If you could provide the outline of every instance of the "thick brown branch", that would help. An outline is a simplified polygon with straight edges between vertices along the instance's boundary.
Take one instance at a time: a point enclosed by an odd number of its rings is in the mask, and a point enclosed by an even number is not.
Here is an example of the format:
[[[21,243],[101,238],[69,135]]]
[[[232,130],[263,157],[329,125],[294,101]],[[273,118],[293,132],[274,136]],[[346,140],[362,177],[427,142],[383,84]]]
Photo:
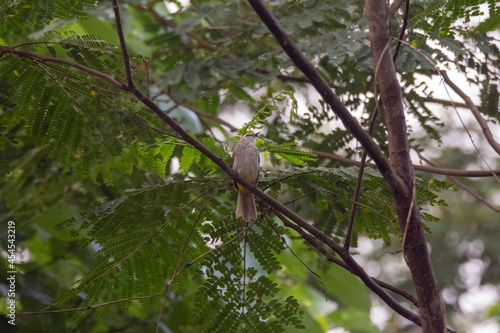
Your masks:
[[[388,47],[390,40],[390,30],[388,17],[389,13],[384,0],[365,0],[369,31],[369,36],[377,81],[384,107],[383,115],[387,130],[388,136],[391,165],[396,172],[403,180],[408,188],[413,188],[414,176],[411,162],[401,88],[398,81],[393,60]],[[411,194],[404,196],[393,192],[393,196],[399,224],[403,239],[403,249],[406,261],[411,273],[418,300],[420,316],[423,332],[446,332],[446,316],[444,307],[437,284],[429,254],[416,198],[412,189]]]
[[[275,37],[280,45],[297,67],[308,79],[322,97],[325,102],[327,102],[332,109],[341,120],[346,128],[350,131],[367,151],[377,165],[381,173],[388,184],[393,190],[407,196],[410,192],[408,187],[393,170],[384,154],[380,148],[366,131],[365,132],[354,117],[353,117],[339,98],[331,89],[329,85],[306,58],[298,49],[292,40],[283,29],[279,22],[274,17],[264,2],[260,0],[247,0]]]
[[[346,250],[348,250],[350,246],[351,237],[354,226],[354,221],[358,206],[358,203],[361,192],[361,187],[367,156],[366,149],[363,149],[361,160],[359,168],[353,201],[351,207],[346,234],[344,248]],[[409,0],[406,0],[406,4],[404,17],[403,24],[401,28],[397,44],[395,50],[393,54],[393,62],[397,59],[401,45],[401,42],[405,34],[406,28],[408,23],[409,7]],[[371,116],[367,134],[372,135],[373,129],[377,118],[379,113],[380,108],[383,102],[380,97],[376,107]],[[396,1],[391,5],[397,6]]]
[[[400,315],[420,326],[421,324],[419,317],[414,313],[403,306],[393,298],[374,281],[352,257],[351,255],[327,236],[313,226],[308,224],[309,228],[302,228],[302,226],[296,225],[291,222],[278,212],[275,212],[276,216],[281,219],[284,225],[298,232],[304,240],[308,242],[327,258],[330,261],[343,267],[361,279],[366,286],[376,294],[390,307]],[[317,243],[311,235],[312,235],[319,239],[342,258],[343,262],[336,258]],[[307,233],[303,230],[305,229],[309,232]]]

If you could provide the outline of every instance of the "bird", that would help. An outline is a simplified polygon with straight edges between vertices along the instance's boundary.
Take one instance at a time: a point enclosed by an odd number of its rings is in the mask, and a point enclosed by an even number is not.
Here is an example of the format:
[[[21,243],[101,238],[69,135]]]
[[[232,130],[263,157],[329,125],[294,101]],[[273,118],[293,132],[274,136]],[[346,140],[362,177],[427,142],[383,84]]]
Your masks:
[[[232,154],[232,168],[244,179],[253,184],[257,185],[259,176],[260,162],[259,150],[255,144],[257,138],[260,132],[255,133],[245,134],[237,143]],[[240,217],[247,222],[257,219],[257,212],[253,194],[246,188],[235,181],[235,186],[238,193],[236,208],[236,218]]]

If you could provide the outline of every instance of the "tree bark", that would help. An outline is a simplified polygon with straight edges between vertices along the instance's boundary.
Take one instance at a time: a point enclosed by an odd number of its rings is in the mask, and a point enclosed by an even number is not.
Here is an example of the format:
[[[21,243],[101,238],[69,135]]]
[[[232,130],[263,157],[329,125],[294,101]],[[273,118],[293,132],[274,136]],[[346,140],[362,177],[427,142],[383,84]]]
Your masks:
[[[390,161],[392,167],[409,189],[403,193],[393,190],[393,195],[403,242],[403,248],[404,256],[411,273],[418,300],[420,317],[423,332],[446,332],[446,314],[434,274],[416,198],[414,192],[414,175],[409,150],[406,122],[403,106],[401,89],[396,74],[389,45],[390,40],[389,29],[389,12],[384,0],[365,0],[367,17],[369,26],[369,35],[374,63],[376,78],[384,106],[383,115],[388,134]]]

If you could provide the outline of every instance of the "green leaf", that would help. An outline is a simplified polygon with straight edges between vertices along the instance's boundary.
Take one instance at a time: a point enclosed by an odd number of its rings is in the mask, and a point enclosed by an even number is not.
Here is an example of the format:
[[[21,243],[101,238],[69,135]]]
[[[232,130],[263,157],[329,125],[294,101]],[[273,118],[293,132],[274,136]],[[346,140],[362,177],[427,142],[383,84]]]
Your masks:
[[[200,77],[198,73],[199,69],[193,62],[191,62],[187,64],[187,65],[184,69],[183,76],[185,81],[190,88],[195,89],[201,84],[201,82]]]
[[[201,152],[190,146],[185,146],[182,152],[182,155],[180,161],[179,172],[182,173],[186,174],[190,169],[193,163],[198,163],[201,157]]]

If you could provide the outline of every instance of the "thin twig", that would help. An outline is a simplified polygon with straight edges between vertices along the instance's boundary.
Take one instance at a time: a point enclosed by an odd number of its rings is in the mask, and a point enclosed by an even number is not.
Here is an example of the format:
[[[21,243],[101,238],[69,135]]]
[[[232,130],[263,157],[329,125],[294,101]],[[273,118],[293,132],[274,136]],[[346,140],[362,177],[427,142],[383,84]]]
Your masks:
[[[408,209],[407,218],[406,217],[405,227],[403,231],[402,242],[402,246],[403,256],[406,260],[405,251],[406,241],[408,232],[410,225],[411,217],[413,212],[414,204],[416,200],[416,190],[415,177],[414,175],[413,182],[413,191],[414,193],[413,198]]]
[[[153,126],[147,124],[138,119],[131,116],[121,111],[114,108],[107,103],[103,102],[104,104],[113,109],[118,113],[132,121],[137,123],[150,129],[157,132],[177,139],[181,140],[181,138],[168,132],[164,131]],[[177,107],[177,105],[174,105],[174,106],[164,112],[169,112]]]
[[[143,58],[143,63],[145,67],[146,71],[146,75],[147,93],[146,95],[149,99],[150,97],[150,80],[149,69],[148,62],[144,59]]]
[[[469,187],[461,182],[456,178],[448,175],[447,177],[457,186],[471,195],[481,202],[486,206],[494,211],[498,213],[500,213],[500,208],[493,205],[484,198]],[[428,164],[432,166],[434,166],[434,164],[429,160],[422,155],[418,150],[414,149],[417,153],[420,159],[424,161]]]
[[[354,224],[355,217],[359,204],[359,200],[360,198],[362,181],[367,157],[367,153],[365,149],[363,149],[362,157],[361,158],[355,190],[351,206],[350,214],[348,222],[348,226],[346,232],[344,247],[345,251],[349,251],[352,235]],[[377,116],[379,112],[379,107],[377,106],[372,114],[369,125],[368,132],[371,136],[374,126]]]
[[[486,137],[492,148],[500,154],[500,145],[496,142],[492,136],[488,126],[480,114],[478,110],[476,110],[479,118],[476,118],[483,128],[482,129]],[[462,126],[466,132],[468,136],[471,143],[478,154],[478,155],[488,168],[491,172],[492,170],[489,164],[486,160],[481,151],[477,146],[470,132],[459,113],[456,107],[454,107],[457,116]],[[462,93],[465,96],[460,96],[466,101],[464,102],[470,101],[470,98],[461,91],[448,77],[446,71],[438,71],[438,73],[441,77],[441,79],[449,85],[458,94]],[[496,174],[492,173],[497,182],[500,183],[500,178]],[[481,119],[484,123],[484,128],[479,119]],[[487,132],[490,136],[490,140],[488,137]],[[494,146],[498,146],[499,151],[498,149]],[[473,110],[473,114],[476,115]]]
[[[377,284],[383,288],[398,294],[411,302],[418,308],[418,301],[416,297],[410,293],[404,290],[398,288],[392,285],[373,277],[372,278]],[[452,332],[449,328],[448,330],[449,332],[451,331]]]
[[[491,147],[500,155],[500,143],[497,142],[493,136],[489,127],[486,121],[482,116],[480,112],[466,93],[461,90],[449,77],[446,71],[441,70],[439,73],[447,85],[464,100],[465,103],[471,111],[479,124],[484,135]]]
[[[463,108],[469,108],[468,104],[453,101],[451,100],[446,100],[429,97],[424,97],[421,99],[425,102],[430,103],[440,104],[444,106],[451,106]],[[479,108],[477,105],[476,108]]]
[[[119,38],[121,50],[122,50],[122,55],[124,60],[124,64],[128,87],[132,88],[134,85],[130,63],[130,57],[126,45],[122,27],[119,9],[118,5],[117,0],[113,0],[113,7],[114,13],[117,29],[117,33]]]
[[[18,56],[36,61],[52,63],[57,63],[66,65],[83,71],[89,74],[100,78],[111,84],[121,90],[128,91],[128,86],[116,80],[108,75],[93,69],[72,61],[65,59],[55,58],[43,56],[38,54],[26,51],[17,50],[11,47],[3,46],[0,45],[0,51],[3,52],[17,55]]]
[[[190,240],[196,228],[200,221],[202,215],[209,203],[211,203],[212,199],[222,191],[219,188],[219,191],[215,191],[205,202],[203,206],[200,210],[196,219],[184,243],[184,245],[178,258],[177,263],[172,274],[172,278],[176,275],[186,251]],[[156,329],[156,333],[158,333],[160,328],[161,318],[164,311],[165,305],[172,285],[173,284],[169,283],[164,298],[160,312],[158,316]]]
[[[474,170],[464,170],[445,168],[440,167],[426,166],[414,164],[413,167],[416,170],[424,172],[439,174],[449,176],[465,177],[469,178],[492,177],[493,174],[500,175],[500,169],[490,170],[492,171]],[[317,155],[322,158],[333,160],[344,164],[358,166],[362,163],[339,155],[316,150],[311,150],[309,151]],[[366,165],[373,168],[377,168],[376,164],[369,163]]]
[[[247,252],[247,247],[248,229],[246,229],[245,232],[244,240],[243,255],[243,284],[242,301],[243,305],[241,310],[241,312],[242,317],[245,313],[245,307],[247,306],[246,301],[246,282],[247,268],[246,264]]]
[[[394,63],[399,54],[399,52],[401,45],[401,41],[402,41],[405,34],[408,23],[409,12],[410,6],[410,2],[409,0],[405,0],[405,11],[403,15],[403,22],[399,35],[398,39],[393,56]]]
[[[323,289],[325,289],[325,285],[322,281],[321,276],[314,271],[302,260],[299,257],[293,250],[289,245],[284,237],[281,235],[279,233],[268,218],[266,218],[267,221],[269,225],[273,230],[278,237],[280,237],[280,238],[285,246],[300,263],[303,266],[312,274],[318,278],[318,282],[323,286]]]

